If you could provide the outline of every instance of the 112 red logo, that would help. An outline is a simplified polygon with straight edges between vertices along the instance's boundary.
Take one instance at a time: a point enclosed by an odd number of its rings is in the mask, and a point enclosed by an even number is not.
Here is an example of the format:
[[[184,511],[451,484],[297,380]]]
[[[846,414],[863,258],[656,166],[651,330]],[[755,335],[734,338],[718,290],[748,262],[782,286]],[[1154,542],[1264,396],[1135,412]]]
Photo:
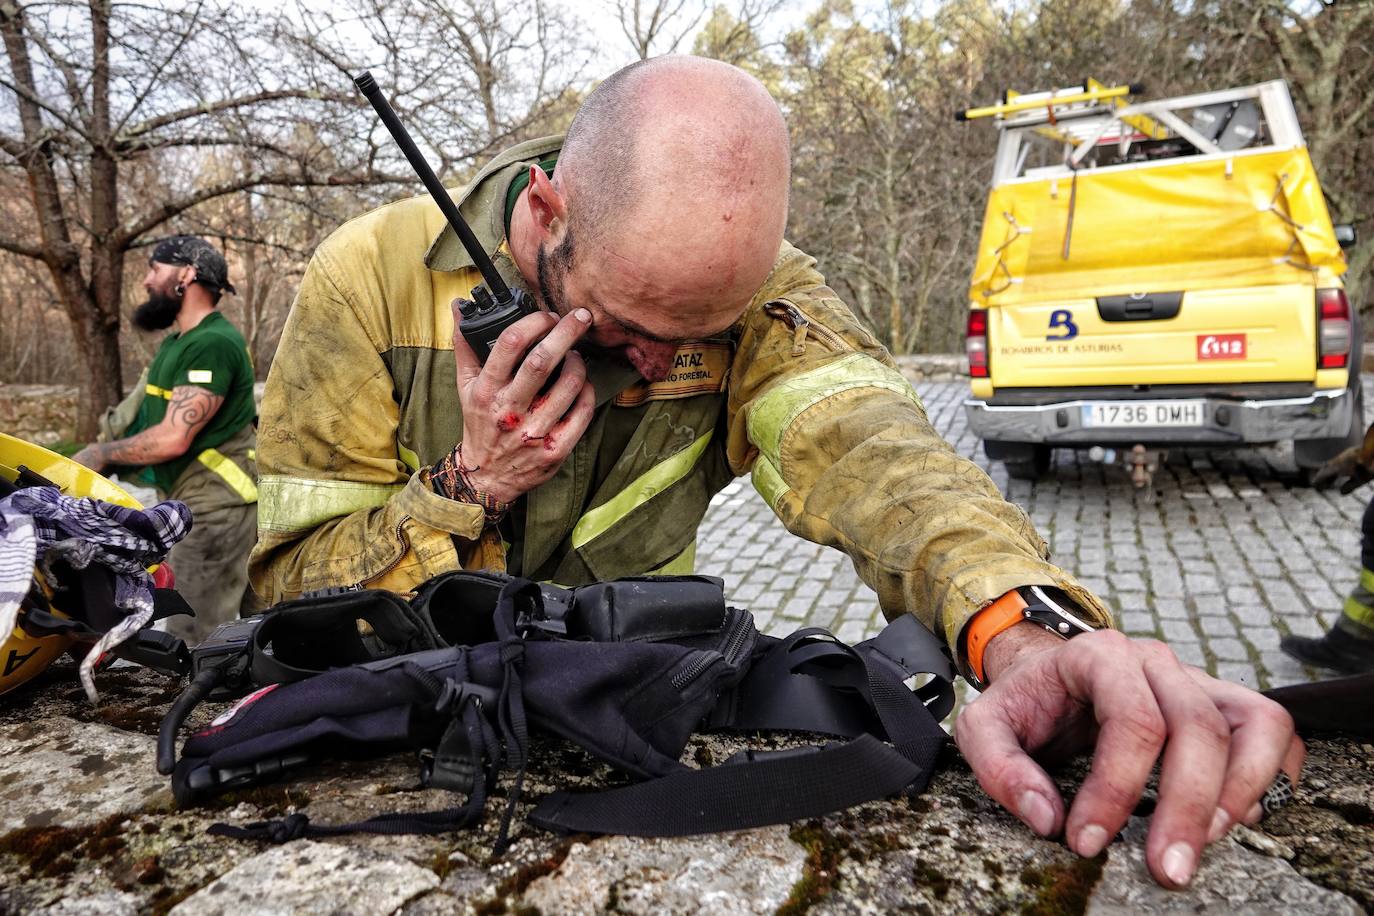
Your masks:
[[[1197,359],[1202,360],[1233,359],[1244,359],[1246,355],[1246,334],[1209,334],[1207,335],[1197,335]]]

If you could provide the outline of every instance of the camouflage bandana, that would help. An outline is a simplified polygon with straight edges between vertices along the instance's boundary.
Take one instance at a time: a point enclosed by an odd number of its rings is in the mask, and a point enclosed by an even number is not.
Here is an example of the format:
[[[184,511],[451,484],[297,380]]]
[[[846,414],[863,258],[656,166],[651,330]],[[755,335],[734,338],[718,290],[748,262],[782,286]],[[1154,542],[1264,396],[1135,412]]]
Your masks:
[[[197,272],[195,281],[213,290],[222,290],[236,295],[236,290],[227,278],[227,264],[222,254],[202,238],[186,235],[167,237],[158,243],[149,261],[173,265],[187,265],[195,267]]]

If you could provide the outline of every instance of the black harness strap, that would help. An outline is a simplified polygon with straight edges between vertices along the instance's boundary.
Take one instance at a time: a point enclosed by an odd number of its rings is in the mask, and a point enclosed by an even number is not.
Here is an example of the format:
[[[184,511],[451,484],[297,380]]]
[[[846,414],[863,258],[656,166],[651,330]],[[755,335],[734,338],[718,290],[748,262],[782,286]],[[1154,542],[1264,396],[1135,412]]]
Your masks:
[[[528,816],[531,822],[551,830],[643,836],[674,836],[757,827],[825,814],[903,791],[924,791],[947,736],[919,693],[907,686],[906,679],[921,673],[934,674],[926,692],[942,716],[954,703],[949,664],[930,635],[909,615],[889,625],[880,636],[851,649],[831,640],[796,649],[801,639],[783,639],[769,651],[771,656],[846,662],[814,676],[795,672],[791,663],[758,662],[739,689],[760,691],[769,698],[763,704],[746,704],[748,720],[738,719],[731,727],[755,729],[803,729],[843,734],[861,718],[877,719],[895,751],[861,726],[849,743],[773,752],[741,752],[719,767],[685,771],[619,789],[587,794],[552,793]],[[837,683],[856,690],[869,714],[861,716],[817,692],[816,684],[833,694]],[[810,718],[801,703],[819,701],[823,708]],[[804,639],[829,634],[822,630],[798,634]],[[780,719],[767,721],[770,710]],[[788,694],[801,684],[799,695]]]
[[[754,752],[711,769],[686,771],[608,791],[574,795],[560,790],[546,797],[526,819],[540,827],[564,833],[614,834],[653,837],[679,836],[751,828],[822,815],[902,791],[922,777],[919,767],[873,736],[865,735],[845,744],[776,752]]]

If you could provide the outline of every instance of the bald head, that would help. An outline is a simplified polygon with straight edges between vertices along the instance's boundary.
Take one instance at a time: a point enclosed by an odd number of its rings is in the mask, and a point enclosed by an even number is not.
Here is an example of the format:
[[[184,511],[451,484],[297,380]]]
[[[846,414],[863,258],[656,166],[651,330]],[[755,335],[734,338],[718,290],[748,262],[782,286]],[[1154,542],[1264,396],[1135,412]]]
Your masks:
[[[556,170],[566,200],[570,232],[575,236],[578,267],[591,257],[617,264],[630,276],[620,278],[640,287],[640,302],[672,302],[697,314],[716,306],[741,310],[765,279],[777,255],[786,219],[790,170],[788,133],[777,104],[757,80],[735,67],[710,59],[672,56],[636,63],[615,73],[596,88],[581,106],[567,135]]]

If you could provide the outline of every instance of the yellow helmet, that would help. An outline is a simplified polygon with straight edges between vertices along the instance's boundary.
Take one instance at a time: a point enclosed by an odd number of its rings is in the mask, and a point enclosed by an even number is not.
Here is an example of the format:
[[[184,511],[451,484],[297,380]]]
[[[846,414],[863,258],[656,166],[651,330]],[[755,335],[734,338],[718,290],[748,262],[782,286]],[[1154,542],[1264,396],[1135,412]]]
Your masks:
[[[13,483],[17,482],[21,466],[55,484],[67,495],[93,497],[130,508],[141,509],[140,503],[111,481],[74,461],[49,450],[0,432],[0,479]],[[68,634],[31,635],[24,630],[25,611],[31,607],[30,598],[21,603],[20,621],[11,633],[0,635],[0,694],[6,693],[27,682],[40,673],[72,646],[75,640]],[[40,601],[45,605],[54,592],[39,570],[35,569],[34,577]],[[57,617],[66,617],[59,609],[49,606],[42,608]]]

